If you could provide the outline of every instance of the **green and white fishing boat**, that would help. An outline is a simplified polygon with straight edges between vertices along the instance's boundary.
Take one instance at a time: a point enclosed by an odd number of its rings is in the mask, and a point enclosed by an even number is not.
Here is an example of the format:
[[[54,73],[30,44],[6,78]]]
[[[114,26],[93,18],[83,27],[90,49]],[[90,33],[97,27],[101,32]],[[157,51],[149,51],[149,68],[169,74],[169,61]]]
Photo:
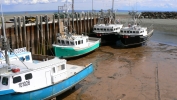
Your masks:
[[[90,52],[96,49],[100,46],[100,38],[98,38],[90,37],[82,35],[73,35],[70,33],[71,34],[67,34],[61,35],[61,34],[57,36],[57,43],[53,44],[53,48],[54,50],[55,56],[62,58],[67,58],[79,56]]]

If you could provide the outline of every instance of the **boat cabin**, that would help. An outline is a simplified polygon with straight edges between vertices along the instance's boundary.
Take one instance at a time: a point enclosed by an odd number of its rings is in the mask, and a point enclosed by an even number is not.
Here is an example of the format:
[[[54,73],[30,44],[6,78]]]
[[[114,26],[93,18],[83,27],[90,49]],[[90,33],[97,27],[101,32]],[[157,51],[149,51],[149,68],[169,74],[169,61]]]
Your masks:
[[[109,25],[103,24],[96,24],[98,25],[94,25],[94,29],[93,32],[98,33],[114,33],[118,32],[119,33],[121,28],[122,28],[123,25],[119,24],[107,24]]]
[[[14,49],[13,52],[9,52],[7,53],[9,57],[10,61],[19,60],[23,62],[33,62],[32,59],[31,52],[29,52],[25,49],[27,48],[25,47],[22,48]],[[0,61],[1,65],[3,63],[5,63],[5,50],[1,50],[0,55]]]
[[[6,63],[0,64],[0,90],[7,90],[11,92],[13,91],[18,92],[26,92],[35,90],[43,88],[49,85],[51,85],[63,80],[67,78],[68,76],[66,65],[66,60],[62,59],[50,59],[52,60],[44,61],[41,64],[40,62],[38,63],[22,62],[18,60],[16,61],[10,61],[10,66],[7,65]],[[8,66],[8,68],[6,67]]]
[[[147,28],[145,27],[135,26],[131,26],[133,27],[124,27],[120,30],[120,34],[125,35],[146,35],[147,33]]]
[[[58,43],[57,44],[64,46],[81,46],[87,44],[89,41],[89,37],[88,36],[78,35],[67,36],[65,35],[66,36],[61,36],[57,37],[57,41]]]

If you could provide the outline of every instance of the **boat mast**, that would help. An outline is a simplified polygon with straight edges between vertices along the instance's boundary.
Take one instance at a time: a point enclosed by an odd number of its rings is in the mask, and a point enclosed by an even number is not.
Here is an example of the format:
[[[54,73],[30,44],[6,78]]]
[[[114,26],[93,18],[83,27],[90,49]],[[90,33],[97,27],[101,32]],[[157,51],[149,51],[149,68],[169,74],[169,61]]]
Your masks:
[[[114,0],[112,0],[112,12],[113,14],[114,6]]]
[[[6,62],[9,66],[10,64],[9,58],[7,52],[9,48],[8,45],[5,31],[4,20],[2,8],[2,3],[1,5],[1,18],[2,22],[3,36],[4,37],[3,41],[4,39],[3,43],[5,50],[5,56]]]

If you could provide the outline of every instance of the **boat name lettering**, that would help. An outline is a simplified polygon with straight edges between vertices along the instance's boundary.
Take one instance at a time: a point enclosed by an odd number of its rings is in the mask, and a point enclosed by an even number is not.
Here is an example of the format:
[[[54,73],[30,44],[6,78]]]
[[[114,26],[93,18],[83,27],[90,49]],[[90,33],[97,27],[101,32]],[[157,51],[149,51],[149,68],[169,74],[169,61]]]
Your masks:
[[[22,87],[30,85],[30,81],[29,80],[19,83],[19,87]]]

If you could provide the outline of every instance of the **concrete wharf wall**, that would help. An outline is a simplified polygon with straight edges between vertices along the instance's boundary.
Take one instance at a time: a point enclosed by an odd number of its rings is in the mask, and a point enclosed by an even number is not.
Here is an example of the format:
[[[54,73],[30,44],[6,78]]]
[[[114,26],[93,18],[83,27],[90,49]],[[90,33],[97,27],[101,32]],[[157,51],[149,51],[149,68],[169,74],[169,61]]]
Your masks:
[[[35,23],[25,24],[25,16],[19,17],[14,17],[14,23],[13,27],[7,27],[5,28],[6,32],[6,35],[9,41],[10,46],[13,50],[14,49],[22,47],[27,47],[27,50],[31,52],[32,52],[32,54],[51,55],[53,55],[52,50],[52,44],[56,42],[56,37],[57,33],[62,33],[63,31],[63,21],[65,20],[69,20],[69,23],[68,28],[71,33],[74,29],[76,32],[76,34],[90,33],[92,31],[93,25],[97,23],[98,18],[98,14],[96,15],[90,14],[92,13],[78,14],[76,12],[75,17],[76,15],[75,19],[74,17],[66,19],[62,19],[58,17],[56,20],[54,14],[52,20],[53,21],[49,21],[43,22],[42,20],[42,16],[36,16],[36,21]],[[2,36],[3,34],[2,27],[0,33]],[[16,19],[21,19],[22,17],[23,21],[23,23],[22,21]]]

